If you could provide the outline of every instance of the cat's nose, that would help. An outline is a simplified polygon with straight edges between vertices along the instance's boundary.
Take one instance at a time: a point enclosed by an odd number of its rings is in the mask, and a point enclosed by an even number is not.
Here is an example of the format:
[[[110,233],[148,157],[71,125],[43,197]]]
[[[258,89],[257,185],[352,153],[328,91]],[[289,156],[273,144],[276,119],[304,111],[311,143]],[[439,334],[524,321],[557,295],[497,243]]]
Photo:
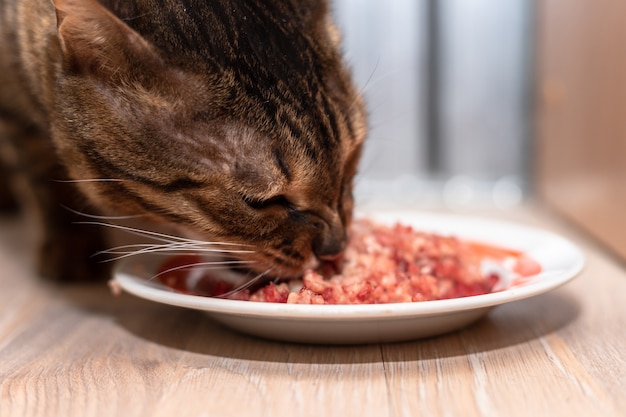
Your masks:
[[[313,251],[317,258],[321,260],[334,260],[339,256],[346,246],[347,239],[345,231],[342,227],[340,230],[331,230],[328,228],[325,232],[321,234],[314,240],[313,247]]]

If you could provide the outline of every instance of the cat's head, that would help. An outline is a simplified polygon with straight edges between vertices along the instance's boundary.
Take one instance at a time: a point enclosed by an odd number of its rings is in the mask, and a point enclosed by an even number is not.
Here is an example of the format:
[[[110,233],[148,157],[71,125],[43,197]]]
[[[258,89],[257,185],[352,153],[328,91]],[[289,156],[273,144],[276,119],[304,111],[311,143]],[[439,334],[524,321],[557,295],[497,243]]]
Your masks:
[[[253,267],[260,272],[274,265],[273,275],[291,276],[325,258],[336,256],[343,249],[353,207],[352,184],[366,131],[364,106],[340,58],[338,33],[328,17],[326,1],[274,1],[262,0],[110,1],[106,8],[93,0],[54,0],[57,15],[59,60],[52,134],[71,176],[76,179],[106,178],[120,181],[80,183],[84,192],[96,203],[120,213],[143,214],[158,222],[174,222],[210,239],[248,245],[254,249],[253,254],[241,255],[256,262]]]

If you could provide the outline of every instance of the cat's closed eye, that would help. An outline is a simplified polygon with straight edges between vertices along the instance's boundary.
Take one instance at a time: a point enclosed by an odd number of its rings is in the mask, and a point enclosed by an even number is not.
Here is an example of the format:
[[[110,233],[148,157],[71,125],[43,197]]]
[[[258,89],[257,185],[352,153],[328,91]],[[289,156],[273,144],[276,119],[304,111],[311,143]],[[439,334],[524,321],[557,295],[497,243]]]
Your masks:
[[[283,195],[277,195],[272,197],[263,199],[247,196],[242,197],[243,201],[251,208],[255,210],[264,210],[270,208],[278,208],[288,210],[296,210],[296,206]]]

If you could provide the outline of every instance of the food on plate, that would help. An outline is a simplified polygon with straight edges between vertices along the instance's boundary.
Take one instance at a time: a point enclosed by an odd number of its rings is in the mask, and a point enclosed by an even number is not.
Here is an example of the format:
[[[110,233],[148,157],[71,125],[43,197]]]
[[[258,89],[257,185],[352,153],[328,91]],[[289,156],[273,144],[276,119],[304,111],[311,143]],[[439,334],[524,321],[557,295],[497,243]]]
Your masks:
[[[388,226],[364,218],[353,223],[349,231],[349,243],[341,258],[334,262],[324,262],[316,270],[306,270],[301,278],[285,281],[273,281],[256,287],[240,289],[231,281],[199,268],[185,266],[200,262],[201,258],[194,255],[183,255],[171,258],[162,265],[156,277],[164,284],[177,291],[191,294],[261,302],[308,304],[372,304],[429,301],[485,294],[505,288],[509,285],[541,271],[541,266],[521,252],[435,233],[418,231],[410,226],[399,224]]]

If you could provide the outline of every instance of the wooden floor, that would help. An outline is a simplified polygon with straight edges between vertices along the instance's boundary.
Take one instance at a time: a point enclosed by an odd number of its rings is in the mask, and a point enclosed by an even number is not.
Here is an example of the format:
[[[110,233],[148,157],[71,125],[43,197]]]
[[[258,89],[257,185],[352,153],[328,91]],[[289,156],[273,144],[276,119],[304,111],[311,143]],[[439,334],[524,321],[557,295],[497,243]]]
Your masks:
[[[532,205],[508,211],[483,210],[463,212],[513,220],[553,230],[573,240],[585,251],[588,263],[582,275],[566,286],[546,294],[495,308],[485,319],[464,330],[440,337],[407,343],[361,346],[309,346],[268,341],[245,336],[221,327],[199,312],[157,304],[125,295],[113,297],[105,285],[53,285],[40,281],[33,272],[34,235],[19,218],[0,217],[0,417],[53,416],[176,416],[375,416],[626,416],[626,267],[558,218]]]

